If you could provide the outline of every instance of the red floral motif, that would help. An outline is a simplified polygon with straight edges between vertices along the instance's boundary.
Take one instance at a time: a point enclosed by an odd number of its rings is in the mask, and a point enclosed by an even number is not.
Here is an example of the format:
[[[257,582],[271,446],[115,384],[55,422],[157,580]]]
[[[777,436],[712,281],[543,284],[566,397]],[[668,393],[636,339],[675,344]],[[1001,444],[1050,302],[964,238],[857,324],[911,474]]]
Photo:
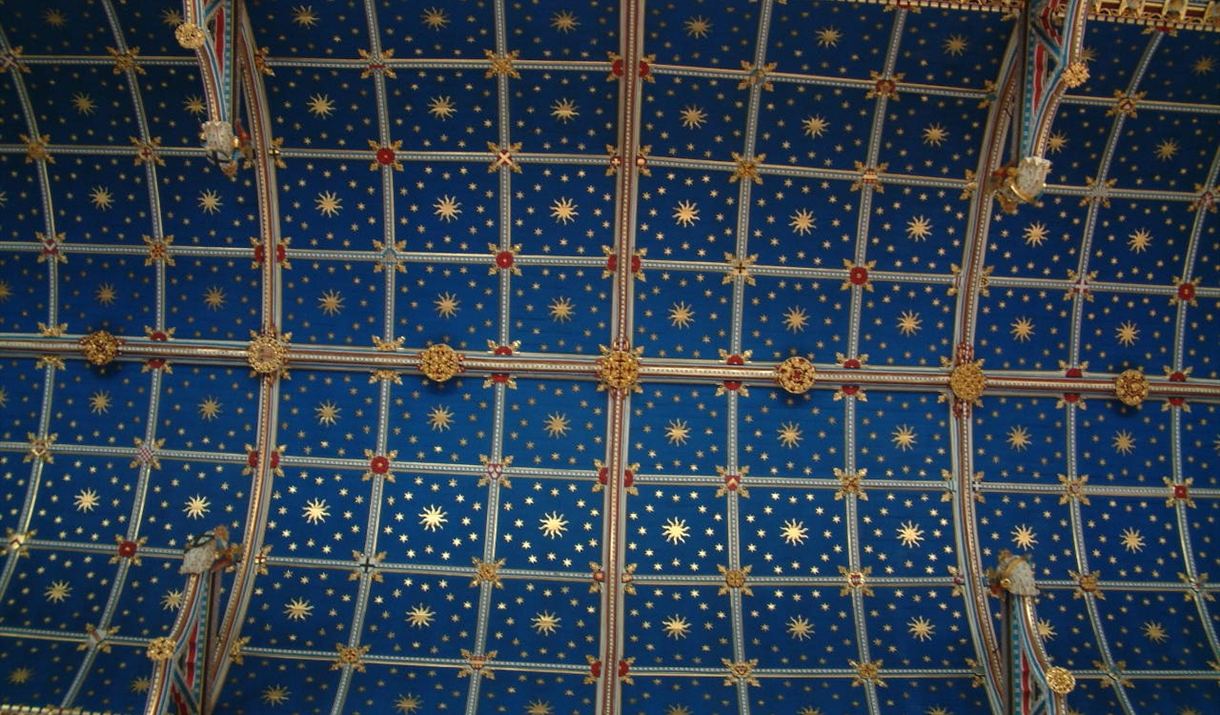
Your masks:
[[[501,251],[496,254],[495,261],[497,266],[502,269],[507,269],[512,267],[514,263],[514,254],[509,251]]]
[[[386,166],[393,165],[396,160],[396,155],[394,149],[387,147],[381,147],[376,152],[376,161],[381,164]]]
[[[138,543],[128,540],[123,540],[118,546],[118,555],[123,558],[131,558],[135,556],[138,550]]]
[[[1183,282],[1177,286],[1177,295],[1179,300],[1183,302],[1192,302],[1195,298],[1195,287],[1194,283],[1188,282]]]
[[[849,280],[853,285],[861,286],[867,284],[869,279],[869,272],[864,266],[856,266],[850,269]]]
[[[388,473],[390,463],[388,458],[382,455],[378,455],[370,458],[369,469],[375,474],[382,475]]]

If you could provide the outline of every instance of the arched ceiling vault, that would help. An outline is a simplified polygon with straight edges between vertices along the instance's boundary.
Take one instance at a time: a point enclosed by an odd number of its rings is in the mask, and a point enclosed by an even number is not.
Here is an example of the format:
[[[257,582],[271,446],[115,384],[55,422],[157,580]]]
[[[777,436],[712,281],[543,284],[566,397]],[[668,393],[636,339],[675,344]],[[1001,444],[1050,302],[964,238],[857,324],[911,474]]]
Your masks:
[[[1050,660],[1076,677],[1071,712],[1186,715],[1214,710],[1220,657],[1216,604],[1220,376],[1217,372],[1220,12],[1214,3],[1089,3],[1078,57],[1089,77],[1063,94],[1040,141],[1051,164],[1042,196],[1009,212],[998,202],[1022,132],[1014,3],[657,2],[246,2],[233,41],[233,102],[174,35],[190,5],[84,0],[45,5],[0,0],[0,527],[0,711],[143,712],[152,686],[149,644],[169,633],[183,599],[182,548],[221,525],[238,545],[217,613],[215,712],[724,715],[1001,712],[1007,697],[1000,616],[987,576],[1006,550],[1030,559],[1039,590],[1037,627]],[[198,131],[229,106],[241,148],[232,172],[208,160]]]

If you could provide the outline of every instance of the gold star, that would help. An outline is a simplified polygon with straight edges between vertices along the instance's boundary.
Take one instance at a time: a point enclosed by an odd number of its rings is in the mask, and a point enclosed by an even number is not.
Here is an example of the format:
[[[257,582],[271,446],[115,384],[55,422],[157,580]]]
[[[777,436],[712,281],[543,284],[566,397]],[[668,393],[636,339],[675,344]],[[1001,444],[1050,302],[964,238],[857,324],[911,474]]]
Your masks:
[[[109,209],[113,204],[113,198],[109,189],[100,186],[93,188],[90,192],[90,200],[94,207],[103,210]]]
[[[1130,454],[1135,448],[1135,440],[1131,432],[1124,430],[1119,430],[1113,437],[1112,445],[1116,452],[1125,455]]]
[[[945,53],[954,56],[961,56],[968,45],[967,38],[961,35],[955,34],[945,40],[942,46]]]
[[[82,92],[74,94],[71,101],[74,109],[81,114],[89,115],[93,114],[96,109],[96,104],[89,95]]]
[[[435,532],[436,530],[441,529],[447,521],[446,514],[441,508],[434,505],[430,505],[417,515],[420,517],[420,523],[426,530]]]
[[[327,401],[320,404],[315,410],[315,417],[320,425],[333,426],[337,421],[341,408],[337,407],[335,403]]]
[[[45,590],[44,595],[49,602],[56,603],[62,603],[70,595],[71,587],[67,581],[55,581]]]
[[[74,497],[74,503],[77,510],[84,512],[90,512],[101,502],[97,492],[91,488],[87,488],[82,490]]]
[[[907,223],[906,230],[907,237],[913,240],[920,241],[926,240],[931,234],[931,224],[930,220],[922,216],[918,216],[913,218]]]
[[[1152,239],[1150,232],[1145,229],[1141,228],[1132,233],[1129,237],[1128,245],[1131,250],[1137,253],[1142,253],[1150,246]]]
[[[551,107],[551,114],[557,119],[566,123],[577,117],[579,114],[577,107],[573,100],[567,99],[559,99]]]
[[[677,206],[673,215],[676,223],[685,227],[689,227],[699,220],[699,210],[693,202],[689,201],[682,201]]]
[[[1135,553],[1141,551],[1145,545],[1144,538],[1137,529],[1130,527],[1122,531],[1121,538],[1122,544],[1126,550]]]
[[[1116,338],[1121,345],[1129,347],[1138,341],[1139,331],[1134,322],[1126,321],[1119,326],[1116,330]]]
[[[922,138],[924,144],[939,147],[948,136],[948,132],[939,124],[931,124],[923,130]]]
[[[207,498],[197,494],[189,498],[183,510],[189,518],[200,518],[209,512],[210,503]]]
[[[225,304],[226,298],[226,294],[222,288],[215,286],[205,289],[204,299],[204,303],[210,310],[218,310]]]
[[[817,31],[816,35],[817,39],[817,44],[822,47],[835,47],[842,37],[842,33],[834,27],[827,27]]]
[[[687,423],[680,419],[676,419],[670,421],[666,428],[666,438],[671,445],[684,445],[690,436],[690,429]]]
[[[261,696],[262,701],[268,705],[273,706],[278,706],[288,700],[290,692],[286,686],[278,685],[269,686],[262,691]]]
[[[423,22],[428,28],[436,30],[440,29],[448,25],[449,21],[448,17],[442,9],[434,8],[429,8],[420,15]]]
[[[1048,232],[1046,226],[1039,222],[1035,222],[1024,228],[1023,236],[1027,245],[1034,246],[1040,246],[1048,239]]]
[[[934,630],[934,625],[927,619],[922,616],[917,616],[908,622],[908,629],[912,636],[922,641],[930,640],[933,636]]]
[[[813,632],[813,625],[805,616],[794,616],[787,621],[787,632],[793,639],[804,640],[810,638]]]
[[[107,391],[99,390],[92,394],[89,401],[91,412],[95,414],[106,414],[112,405],[111,397]]]
[[[1177,142],[1171,138],[1167,138],[1158,143],[1155,150],[1155,156],[1162,161],[1168,160],[1176,156],[1180,148]]]
[[[566,198],[559,198],[550,206],[551,217],[564,224],[572,223],[578,214],[573,200]]]
[[[204,191],[199,195],[198,200],[199,207],[205,212],[209,214],[214,214],[220,211],[222,204],[219,193],[214,190],[209,189]]]
[[[439,316],[445,318],[451,318],[455,316],[459,309],[460,302],[455,295],[446,292],[439,295],[437,299],[434,301],[435,309]]]
[[[916,436],[913,428],[904,424],[893,431],[891,440],[897,448],[903,451],[909,450],[916,442]]]
[[[779,433],[779,440],[783,446],[790,448],[795,447],[799,444],[802,439],[802,431],[798,423],[792,422],[785,422],[778,431]]]
[[[574,14],[571,11],[565,10],[557,12],[552,15],[550,26],[558,31],[566,33],[573,31],[579,24]]]
[[[556,322],[564,322],[569,321],[573,318],[575,311],[575,306],[569,297],[557,297],[550,302],[548,309],[552,320]]]
[[[540,635],[550,635],[555,633],[561,621],[561,619],[551,612],[543,612],[535,615],[531,621],[532,628]]]
[[[788,218],[790,218],[789,225],[795,233],[802,235],[808,235],[815,227],[815,218],[812,212],[806,209],[800,209]]]
[[[1059,132],[1055,132],[1048,138],[1048,150],[1052,153],[1057,153],[1063,150],[1068,142],[1066,134]]]
[[[567,530],[568,521],[561,515],[555,512],[544,515],[544,518],[540,519],[540,529],[544,535],[550,538],[556,538],[562,536],[563,532]]]
[[[794,306],[789,308],[783,315],[783,320],[786,330],[796,333],[802,332],[807,325],[809,319],[805,309],[801,307]]]

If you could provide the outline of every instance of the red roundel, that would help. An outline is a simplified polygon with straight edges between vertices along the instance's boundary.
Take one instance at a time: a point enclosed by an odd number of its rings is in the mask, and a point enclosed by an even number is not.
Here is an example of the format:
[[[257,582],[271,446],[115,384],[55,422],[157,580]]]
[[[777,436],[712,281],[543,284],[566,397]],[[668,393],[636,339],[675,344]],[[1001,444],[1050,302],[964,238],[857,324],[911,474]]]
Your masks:
[[[370,471],[376,474],[384,474],[388,472],[389,468],[389,461],[385,456],[377,455],[370,460]]]
[[[513,266],[514,260],[514,256],[512,252],[508,251],[500,251],[496,256],[495,261],[498,267],[502,269],[507,269]]]
[[[861,266],[856,266],[851,269],[849,275],[849,281],[854,285],[860,286],[866,284],[869,278],[869,274],[867,269]]]
[[[842,387],[842,392],[848,396],[852,396],[856,395],[859,391],[859,385],[849,384]]]
[[[377,162],[383,165],[391,165],[395,163],[396,157],[395,152],[392,148],[384,147],[377,150],[376,157]]]
[[[131,558],[137,553],[138,547],[138,543],[124,539],[118,546],[118,556],[125,558]]]
[[[513,354],[513,350],[512,347],[505,345],[501,345],[496,347],[493,353],[498,356],[505,356]]]
[[[1194,300],[1195,296],[1195,287],[1194,283],[1184,282],[1177,287],[1177,295],[1180,301],[1187,302]]]

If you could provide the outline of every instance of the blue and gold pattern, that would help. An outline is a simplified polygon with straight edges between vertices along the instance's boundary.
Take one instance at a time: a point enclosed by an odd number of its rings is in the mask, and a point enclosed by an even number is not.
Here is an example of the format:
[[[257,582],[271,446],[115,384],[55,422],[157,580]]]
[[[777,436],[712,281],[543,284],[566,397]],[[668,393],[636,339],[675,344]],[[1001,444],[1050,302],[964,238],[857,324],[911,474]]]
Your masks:
[[[1051,662],[1075,676],[1067,712],[1196,715],[1216,709],[1220,515],[1220,278],[1219,9],[1198,0],[1090,1],[1081,54],[1090,78],[1062,96],[1045,148],[1052,165],[1039,200],[1006,214],[992,196],[1019,110],[998,86],[1021,3],[687,0],[672,3],[450,0],[423,3],[238,1],[237,167],[231,178],[207,157],[198,132],[211,113],[197,55],[177,42],[181,3],[0,2],[0,705],[142,713],[154,684],[149,648],[168,636],[185,601],[182,550],[205,531],[227,527],[238,559],[220,603],[215,712],[722,715],[999,712],[1005,700],[1000,609],[986,577],[1006,552],[1030,559],[1039,590],[1036,629]],[[109,360],[87,361],[80,339],[104,331],[118,339]],[[814,366],[813,386],[780,385],[778,365]],[[1125,370],[1144,376],[1146,395],[1115,392]]]

